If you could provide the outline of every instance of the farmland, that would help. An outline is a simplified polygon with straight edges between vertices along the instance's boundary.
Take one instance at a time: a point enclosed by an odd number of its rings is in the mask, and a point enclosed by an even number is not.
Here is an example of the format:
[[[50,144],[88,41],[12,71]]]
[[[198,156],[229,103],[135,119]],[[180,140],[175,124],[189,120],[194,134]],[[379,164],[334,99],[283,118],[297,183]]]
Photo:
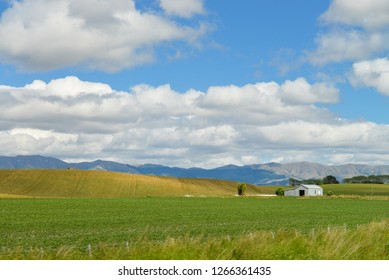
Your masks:
[[[340,229],[351,232],[362,226],[374,221],[378,222],[387,219],[389,215],[389,200],[383,200],[267,198],[215,198],[186,197],[160,198],[116,198],[106,199],[102,198],[78,199],[71,198],[51,199],[0,199],[0,258],[54,258],[89,258],[88,249],[93,248],[104,252],[111,251],[111,257],[104,254],[102,258],[114,258],[118,247],[127,252],[134,250],[138,252],[131,255],[121,255],[120,258],[165,258],[164,254],[144,256],[144,247],[166,246],[166,242],[195,242],[203,244],[232,240],[241,240],[246,235],[266,235],[262,241],[271,242],[272,234],[281,235],[299,234],[299,238],[314,231],[318,234],[323,231]],[[212,258],[212,255],[201,254],[190,258]],[[387,234],[388,222],[382,222],[383,232]],[[215,247],[213,254],[224,249],[220,247]],[[65,251],[69,252],[63,256],[57,252]],[[170,258],[179,258],[181,255],[175,255]]]
[[[350,195],[373,196],[389,196],[389,185],[387,184],[335,184],[331,185],[324,185],[322,186],[326,192],[330,190],[333,191],[335,195]]]
[[[363,258],[378,259],[389,259],[389,201],[386,196],[388,185],[373,185],[374,196],[370,195],[372,186],[349,186],[329,185],[324,187],[338,195],[334,197],[311,198],[257,197],[263,194],[273,194],[276,188],[247,185],[248,197],[235,197],[237,182],[208,179],[184,179],[147,176],[98,171],[62,170],[0,170],[0,259],[267,259],[359,259]]]

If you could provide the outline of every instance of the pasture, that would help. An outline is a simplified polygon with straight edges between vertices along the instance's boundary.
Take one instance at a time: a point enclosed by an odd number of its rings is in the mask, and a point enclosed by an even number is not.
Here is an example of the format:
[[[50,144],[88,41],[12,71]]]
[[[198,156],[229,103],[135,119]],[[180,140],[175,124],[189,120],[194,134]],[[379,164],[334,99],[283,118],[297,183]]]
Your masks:
[[[274,193],[277,187],[261,187],[247,185],[247,197],[235,197],[238,182],[209,179],[192,179],[148,176],[101,171],[57,170],[0,170],[0,259],[389,259],[389,199],[384,195],[389,195],[389,185],[326,185],[324,190],[333,190],[335,197],[306,198],[278,197],[257,197]]]
[[[0,259],[51,259],[126,258],[133,259],[146,258],[161,259],[170,258],[174,259],[185,258],[203,259],[212,258],[255,258],[259,255],[244,255],[245,250],[240,247],[240,255],[232,255],[235,248],[234,242],[247,245],[247,236],[253,240],[258,239],[252,246],[265,246],[261,252],[267,252],[265,244],[275,243],[278,237],[280,244],[290,239],[294,249],[287,255],[269,253],[268,258],[304,258],[293,246],[299,240],[306,246],[311,239],[309,235],[313,232],[317,238],[324,234],[337,232],[342,234],[346,232],[355,237],[356,232],[371,222],[377,222],[381,231],[374,238],[379,238],[380,254],[371,256],[371,258],[389,258],[389,241],[383,244],[381,238],[388,238],[389,200],[308,198],[302,199],[295,198],[213,197],[151,197],[146,198],[59,198],[55,199],[41,198],[6,198],[0,199]],[[316,253],[305,255],[306,258],[327,258]],[[200,244],[205,247],[203,251],[195,253]],[[224,249],[233,246],[227,255],[223,255]],[[338,241],[340,237],[331,237]],[[168,255],[166,246],[170,246]],[[371,252],[376,251],[368,247]],[[346,254],[345,257],[354,258]]]
[[[325,191],[327,191],[331,190],[336,195],[349,195],[372,196],[389,196],[389,185],[387,184],[334,184],[330,185],[324,185],[322,186]]]

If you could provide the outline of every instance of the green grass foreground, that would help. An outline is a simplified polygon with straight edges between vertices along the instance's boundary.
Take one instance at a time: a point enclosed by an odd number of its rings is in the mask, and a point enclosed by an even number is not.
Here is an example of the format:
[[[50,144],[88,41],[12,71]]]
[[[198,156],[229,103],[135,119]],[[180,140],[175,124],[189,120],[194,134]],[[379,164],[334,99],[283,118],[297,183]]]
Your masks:
[[[307,233],[295,230],[257,231],[252,233],[235,236],[225,236],[208,238],[198,237],[189,237],[169,238],[162,242],[141,238],[135,241],[117,244],[107,243],[96,243],[84,247],[76,246],[62,246],[54,250],[50,250],[40,247],[26,249],[18,248],[12,250],[3,248],[2,259],[59,260],[109,260],[113,259],[120,260],[126,259],[131,260],[389,260],[389,220],[379,222],[373,222],[367,225],[360,226],[356,229],[348,229],[344,227],[330,227]]]
[[[389,259],[389,200],[356,199],[340,198],[273,198],[237,197],[221,198],[178,197],[174,198],[161,198],[71,199],[67,198],[55,199],[0,199],[0,259]]]

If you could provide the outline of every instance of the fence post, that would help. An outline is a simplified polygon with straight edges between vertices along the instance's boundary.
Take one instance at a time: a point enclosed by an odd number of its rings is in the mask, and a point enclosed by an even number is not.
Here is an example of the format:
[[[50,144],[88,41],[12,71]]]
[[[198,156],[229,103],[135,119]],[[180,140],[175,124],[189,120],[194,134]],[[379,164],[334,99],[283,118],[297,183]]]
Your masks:
[[[89,257],[91,260],[93,256],[92,253],[92,249],[91,244],[88,244],[88,249]]]

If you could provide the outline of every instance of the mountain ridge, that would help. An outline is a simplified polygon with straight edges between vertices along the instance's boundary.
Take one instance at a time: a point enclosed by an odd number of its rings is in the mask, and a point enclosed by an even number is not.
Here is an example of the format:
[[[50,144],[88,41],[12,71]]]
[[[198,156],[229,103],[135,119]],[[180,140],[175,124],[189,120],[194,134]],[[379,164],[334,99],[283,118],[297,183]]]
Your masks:
[[[322,178],[329,175],[333,175],[340,180],[350,177],[361,175],[380,175],[389,174],[389,165],[376,165],[376,166],[360,164],[325,165],[317,163],[307,162],[286,163],[282,164],[273,162],[267,163],[240,166],[234,165],[228,165],[210,169],[195,167],[188,168],[172,167],[154,164],[133,165],[111,161],[97,160],[89,162],[69,163],[54,157],[48,157],[37,155],[30,155],[26,156],[21,155],[13,157],[0,156],[0,169],[71,169],[71,168],[83,170],[101,170],[135,174],[162,176],[168,176],[180,178],[207,178],[229,180],[243,182],[258,185],[287,185],[290,178],[302,180],[316,178]]]

